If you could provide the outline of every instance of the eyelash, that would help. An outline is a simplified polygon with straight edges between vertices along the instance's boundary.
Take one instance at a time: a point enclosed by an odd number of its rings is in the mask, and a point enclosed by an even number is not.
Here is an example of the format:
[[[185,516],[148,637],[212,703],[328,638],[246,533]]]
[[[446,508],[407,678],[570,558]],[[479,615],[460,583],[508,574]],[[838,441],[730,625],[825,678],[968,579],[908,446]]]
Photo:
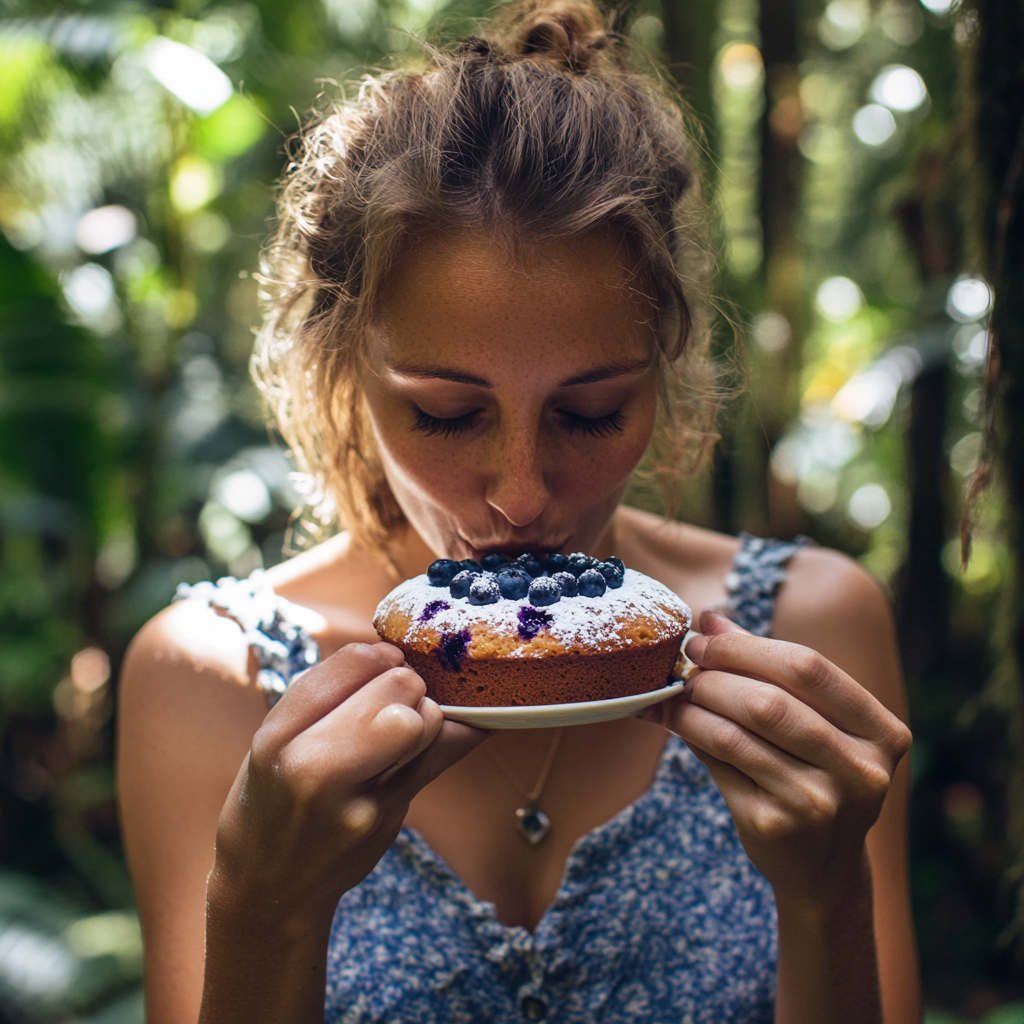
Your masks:
[[[462,433],[470,428],[477,414],[475,411],[453,418],[441,418],[432,416],[417,408],[415,414],[415,420],[414,429],[429,436],[440,436],[447,439]]]
[[[621,433],[623,429],[624,416],[620,408],[608,414],[598,417],[587,417],[566,411],[560,412],[565,420],[570,436],[578,430],[590,437],[606,437],[613,433]]]
[[[586,417],[563,410],[560,414],[563,418],[570,436],[578,431],[589,437],[599,438],[622,432],[625,418],[620,408],[606,415],[598,417]],[[416,409],[414,429],[429,436],[439,436],[449,439],[470,429],[477,415],[476,411],[452,418],[442,418],[431,416],[420,409]]]

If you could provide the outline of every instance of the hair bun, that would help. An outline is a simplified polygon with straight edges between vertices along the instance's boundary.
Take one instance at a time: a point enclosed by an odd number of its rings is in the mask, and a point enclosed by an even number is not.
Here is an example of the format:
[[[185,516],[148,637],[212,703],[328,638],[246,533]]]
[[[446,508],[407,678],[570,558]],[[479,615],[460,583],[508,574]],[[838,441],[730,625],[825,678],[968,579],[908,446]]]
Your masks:
[[[574,72],[587,72],[602,51],[608,48],[612,41],[622,38],[618,32],[614,32],[599,9],[589,0],[529,0],[513,7],[506,35],[508,49],[515,53],[548,60]]]

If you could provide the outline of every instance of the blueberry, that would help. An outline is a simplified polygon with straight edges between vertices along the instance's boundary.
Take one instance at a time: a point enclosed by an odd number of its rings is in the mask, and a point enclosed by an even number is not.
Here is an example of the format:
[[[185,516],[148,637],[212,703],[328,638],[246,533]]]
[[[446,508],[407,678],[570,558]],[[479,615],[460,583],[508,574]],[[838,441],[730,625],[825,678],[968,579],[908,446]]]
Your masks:
[[[547,555],[544,560],[544,567],[549,576],[554,576],[556,573],[564,571],[568,560],[566,556],[559,553],[553,553]]]
[[[516,558],[516,564],[518,565],[533,577],[542,577],[544,574],[544,567],[540,557],[530,553],[525,553]]]
[[[570,573],[565,571],[555,573],[551,578],[557,582],[561,589],[563,597],[569,598],[578,596],[578,589],[577,578]]]
[[[595,569],[587,569],[578,578],[578,582],[579,592],[581,596],[590,597],[601,597],[605,592],[607,584],[604,576],[600,572]]]
[[[490,576],[486,577],[479,576],[473,579],[469,589],[469,602],[474,605],[485,605],[495,603],[500,599],[499,587],[494,577]]]
[[[513,566],[506,566],[503,570],[499,571],[496,578],[501,595],[507,599],[518,600],[526,597],[531,578],[525,571]]]
[[[471,585],[475,579],[479,578],[479,573],[468,571],[460,571],[452,580],[449,586],[450,595],[454,598],[461,598],[469,595]]]
[[[465,559],[459,562],[460,570],[474,572],[480,574],[483,570],[483,568],[479,562],[471,559]]]
[[[450,559],[440,559],[433,562],[428,568],[426,574],[431,585],[437,587],[447,587],[458,573],[461,567],[458,562]]]
[[[483,569],[488,571],[495,572],[499,570],[502,566],[508,563],[508,559],[503,555],[499,553],[489,553],[482,558],[480,563]]]
[[[624,575],[617,565],[609,561],[605,561],[598,564],[595,569],[605,577],[608,587],[612,589],[617,589],[622,586]]]
[[[536,607],[550,605],[558,602],[562,595],[558,582],[551,578],[543,576],[533,580],[529,587],[529,602]]]
[[[616,556],[610,556],[604,561],[610,564],[614,565],[624,574],[625,570],[625,566],[622,560]]]
[[[567,561],[566,570],[578,578],[583,572],[592,568],[597,564],[595,559],[581,552],[575,552],[570,555]]]

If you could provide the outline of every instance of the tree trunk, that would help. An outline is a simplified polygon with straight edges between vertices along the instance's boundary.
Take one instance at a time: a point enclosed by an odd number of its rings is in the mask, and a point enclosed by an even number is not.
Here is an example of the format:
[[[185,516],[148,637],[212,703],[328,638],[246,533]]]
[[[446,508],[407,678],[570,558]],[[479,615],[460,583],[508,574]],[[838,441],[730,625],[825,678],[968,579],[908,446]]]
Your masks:
[[[948,469],[943,445],[948,371],[944,361],[920,374],[912,386],[910,418],[906,449],[910,512],[908,528],[908,554],[901,573],[898,604],[899,634],[904,670],[911,679],[941,666],[948,652],[949,616],[948,585],[941,561],[941,553],[946,535],[944,516]]]
[[[1024,4],[1023,0],[976,0],[975,6],[962,14],[963,24],[977,32],[973,77],[975,110],[974,145],[988,195],[980,215],[987,274],[995,290],[987,389],[994,415],[996,471],[1006,491],[1005,528],[1010,550],[1009,580],[1002,595],[1002,634],[995,638],[1001,662],[989,686],[989,695],[1005,713],[1014,766],[1009,788],[1010,829],[1017,856],[1010,874],[1018,884],[1017,934],[1024,932],[1024,689],[1021,682],[1024,663],[1024,356],[1024,182]]]

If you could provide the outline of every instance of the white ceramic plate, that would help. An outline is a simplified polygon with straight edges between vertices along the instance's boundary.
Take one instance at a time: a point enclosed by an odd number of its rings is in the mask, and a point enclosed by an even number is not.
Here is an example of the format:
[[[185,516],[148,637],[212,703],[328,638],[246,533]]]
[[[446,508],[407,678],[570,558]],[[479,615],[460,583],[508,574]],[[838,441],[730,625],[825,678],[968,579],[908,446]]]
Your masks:
[[[492,707],[440,706],[446,718],[476,727],[488,729],[512,729],[543,728],[587,724],[629,717],[652,705],[680,693],[685,685],[685,679],[657,690],[630,696],[594,701],[518,707]]]

